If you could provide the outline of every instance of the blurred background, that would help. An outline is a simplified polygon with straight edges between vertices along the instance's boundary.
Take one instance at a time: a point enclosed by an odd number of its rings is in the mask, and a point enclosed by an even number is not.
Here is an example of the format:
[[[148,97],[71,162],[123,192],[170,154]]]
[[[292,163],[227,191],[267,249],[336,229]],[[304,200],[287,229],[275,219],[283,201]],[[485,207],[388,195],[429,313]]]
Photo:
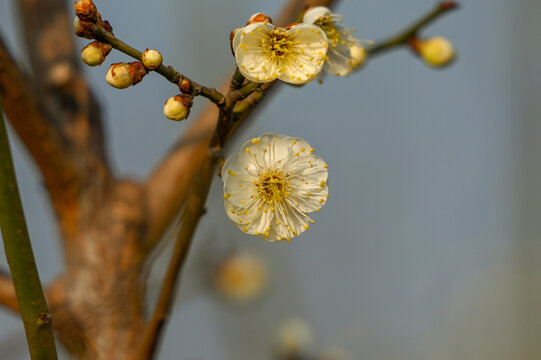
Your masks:
[[[311,354],[337,353],[327,359],[474,360],[535,360],[541,358],[541,161],[541,75],[540,68],[541,3],[536,1],[479,0],[461,3],[462,7],[424,30],[423,35],[446,35],[458,50],[458,61],[442,71],[429,68],[405,49],[380,55],[349,78],[326,77],[323,85],[313,82],[302,88],[283,86],[228,148],[227,154],[237,151],[245,140],[269,131],[305,138],[329,165],[330,198],[311,229],[289,243],[268,243],[240,232],[224,213],[220,179],[216,178],[207,204],[208,214],[203,218],[183,274],[175,309],[162,343],[159,359],[220,360],[273,359],[285,323],[296,318],[298,340]],[[257,0],[177,2],[172,0],[117,2],[95,0],[101,14],[113,24],[117,36],[140,49],[159,48],[166,61],[195,80],[209,86],[218,86],[235,63],[229,49],[228,34],[255,12],[278,14],[280,2]],[[208,102],[197,98],[189,120],[178,124],[162,116],[163,101],[179,91],[154,73],[136,87],[121,92],[105,84],[106,66],[85,69],[105,112],[109,148],[118,175],[142,180]],[[43,283],[51,281],[62,270],[62,256],[52,212],[36,169],[16,136],[12,136],[17,172],[35,253]],[[344,25],[358,28],[358,37],[376,41],[405,27],[434,6],[435,0],[342,0],[335,12],[345,14]],[[216,278],[223,275],[225,257],[239,252],[252,254],[259,266],[253,300],[240,301],[216,290]],[[28,358],[21,322],[9,312],[0,311],[0,358],[13,360]],[[0,32],[23,64],[22,36],[18,32],[15,2],[0,0]],[[167,263],[167,244],[150,278],[150,295],[157,293],[158,280]],[[127,60],[115,51],[107,58],[107,63]],[[0,266],[8,267],[2,250]]]

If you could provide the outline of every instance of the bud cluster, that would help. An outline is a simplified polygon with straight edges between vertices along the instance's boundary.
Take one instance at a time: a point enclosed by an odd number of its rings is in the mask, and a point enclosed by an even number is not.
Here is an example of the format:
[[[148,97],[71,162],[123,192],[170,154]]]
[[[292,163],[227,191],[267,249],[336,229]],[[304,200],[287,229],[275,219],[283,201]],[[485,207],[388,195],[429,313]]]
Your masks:
[[[95,5],[92,0],[79,0],[74,3],[74,5],[76,16],[74,23],[74,29],[77,36],[86,38],[90,39],[94,39],[93,29],[96,24],[102,27],[108,31],[112,33],[112,27],[108,22],[103,20]]]
[[[105,77],[107,83],[116,88],[121,89],[127,88],[140,82],[149,71],[158,69],[162,64],[163,58],[160,52],[154,49],[147,49],[142,53],[140,62],[120,63],[115,63],[110,66]],[[74,3],[75,12],[77,16],[74,21],[74,28],[76,35],[90,39],[95,39],[94,32],[96,26],[100,26],[112,34],[112,28],[107,21],[103,21],[95,5],[92,0],[79,0]],[[179,88],[183,94],[172,97],[167,100],[164,106],[164,113],[167,118],[177,121],[187,118],[189,114],[193,99],[191,95],[193,88],[191,81],[184,77],[179,84]],[[102,64],[112,49],[112,44],[99,41],[94,41],[83,48],[81,52],[81,58],[84,63],[90,66],[97,66]]]
[[[98,14],[97,9],[95,5],[92,0],[79,0],[74,3],[75,12],[78,18],[82,20],[82,21],[95,23],[98,19]]]

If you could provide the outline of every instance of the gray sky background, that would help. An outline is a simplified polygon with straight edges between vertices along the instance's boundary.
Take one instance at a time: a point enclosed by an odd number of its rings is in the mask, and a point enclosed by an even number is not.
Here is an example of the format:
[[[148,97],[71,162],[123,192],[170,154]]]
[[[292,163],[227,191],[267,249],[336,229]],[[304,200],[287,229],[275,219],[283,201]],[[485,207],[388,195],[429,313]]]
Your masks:
[[[460,56],[454,65],[442,71],[429,69],[406,50],[394,51],[374,59],[360,72],[346,79],[327,77],[323,86],[313,82],[302,88],[284,87],[237,137],[228,150],[234,153],[246,139],[271,131],[304,138],[329,165],[330,198],[310,230],[288,244],[271,244],[241,233],[224,214],[220,180],[216,179],[208,203],[208,215],[202,220],[183,278],[175,312],[169,324],[159,358],[222,360],[270,359],[273,332],[282,319],[300,315],[313,325],[318,350],[338,345],[355,359],[446,360],[500,360],[540,358],[541,350],[535,340],[541,336],[539,312],[534,309],[541,299],[538,233],[540,166],[536,161],[541,135],[539,121],[539,37],[540,6],[533,1],[476,0],[463,3],[463,7],[426,29],[424,34],[450,37]],[[111,2],[95,0],[100,11],[114,26],[116,35],[138,48],[159,48],[167,62],[206,86],[218,86],[234,63],[228,44],[229,31],[243,24],[253,12],[278,13],[279,3],[261,0],[226,2],[203,0],[195,2],[156,1]],[[136,87],[121,91],[112,88],[103,81],[107,67],[85,69],[103,105],[109,146],[118,174],[142,179],[189,124],[169,121],[162,116],[163,101],[176,93],[174,86],[152,74]],[[266,259],[273,279],[265,299],[246,307],[230,306],[212,295],[205,283],[205,265],[214,252],[237,248],[254,250]],[[23,200],[42,279],[46,284],[62,270],[62,261],[51,211],[32,163],[16,138],[12,137]],[[358,29],[358,37],[376,41],[401,29],[433,6],[433,0],[342,0],[335,12],[345,14],[344,24]],[[20,321],[10,314],[0,312],[0,347],[3,359],[27,358]],[[12,2],[0,0],[0,32],[19,55]],[[113,52],[106,63],[127,60],[123,55]],[[192,120],[207,101],[196,99]]]

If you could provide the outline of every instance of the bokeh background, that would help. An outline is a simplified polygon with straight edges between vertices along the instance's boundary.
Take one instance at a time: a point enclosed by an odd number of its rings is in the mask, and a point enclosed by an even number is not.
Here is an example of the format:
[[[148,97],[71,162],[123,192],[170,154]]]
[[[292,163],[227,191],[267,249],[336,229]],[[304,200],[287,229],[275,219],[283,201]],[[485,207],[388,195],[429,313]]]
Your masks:
[[[329,164],[331,197],[310,230],[290,243],[271,244],[241,233],[224,214],[220,179],[216,179],[182,279],[175,310],[168,326],[159,359],[224,360],[271,359],[276,329],[285,318],[301,317],[313,328],[315,353],[339,347],[353,359],[448,360],[535,360],[541,358],[541,161],[541,75],[540,71],[541,3],[534,1],[476,0],[462,3],[462,8],[425,29],[424,34],[448,36],[459,51],[458,61],[445,70],[432,70],[404,49],[373,58],[363,70],[345,79],[327,77],[323,85],[313,82],[302,88],[284,86],[232,143],[227,153],[235,152],[245,140],[269,131],[305,138]],[[177,2],[172,0],[116,2],[95,0],[101,13],[114,25],[117,36],[138,48],[159,48],[168,63],[205,85],[218,86],[234,64],[228,41],[229,31],[240,25],[254,12],[278,14],[280,2],[257,0]],[[107,66],[85,69],[104,110],[109,148],[118,175],[142,180],[189,124],[170,122],[161,114],[163,102],[177,90],[157,75],[149,75],[139,86],[118,92],[103,81]],[[36,169],[16,137],[12,136],[19,182],[41,277],[46,284],[62,270],[62,256],[52,212]],[[217,256],[240,249],[254,252],[265,260],[270,276],[268,287],[257,301],[242,305],[224,301],[212,291],[209,280]],[[346,14],[344,24],[357,28],[359,37],[376,41],[403,28],[434,5],[434,0],[342,0],[335,11]],[[7,312],[0,312],[0,358],[5,359],[28,359],[21,320]],[[18,36],[16,1],[0,0],[0,32],[24,65],[22,36]],[[158,291],[157,279],[167,262],[167,245],[161,254],[150,282],[151,293]],[[207,102],[198,98],[190,118],[194,119]],[[107,62],[124,61],[126,57],[113,51]],[[0,265],[7,268],[2,251]]]

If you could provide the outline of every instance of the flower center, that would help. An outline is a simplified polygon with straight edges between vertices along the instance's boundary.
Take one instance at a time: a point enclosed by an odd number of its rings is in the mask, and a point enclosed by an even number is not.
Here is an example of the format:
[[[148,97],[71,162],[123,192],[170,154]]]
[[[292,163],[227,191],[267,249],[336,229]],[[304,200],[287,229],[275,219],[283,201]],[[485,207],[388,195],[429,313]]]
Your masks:
[[[276,58],[283,58],[288,56],[291,52],[290,47],[293,43],[290,38],[285,29],[276,28],[268,33],[268,35],[262,39],[262,47],[270,58],[274,60],[279,60]]]
[[[289,182],[287,178],[288,176],[281,171],[273,170],[267,170],[267,171],[259,175],[259,180],[256,184],[258,196],[259,198],[264,200],[268,203],[271,203],[275,201],[282,202],[289,196],[288,186]]]

